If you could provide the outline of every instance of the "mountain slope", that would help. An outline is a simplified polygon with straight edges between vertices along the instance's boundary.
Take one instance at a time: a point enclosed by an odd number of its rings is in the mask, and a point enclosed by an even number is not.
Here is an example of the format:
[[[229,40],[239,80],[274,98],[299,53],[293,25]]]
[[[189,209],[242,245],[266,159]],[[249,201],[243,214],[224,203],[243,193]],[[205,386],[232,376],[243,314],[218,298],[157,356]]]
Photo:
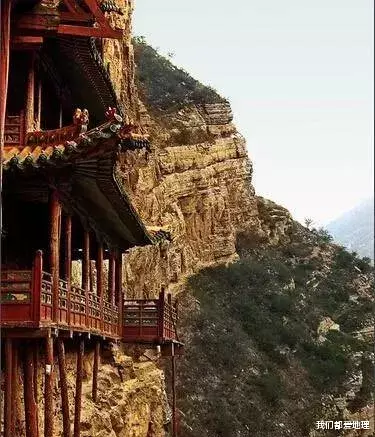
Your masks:
[[[343,245],[352,251],[354,251],[361,255],[374,259],[374,197],[363,202],[359,205],[351,210],[345,213],[327,225],[327,229],[338,243]]]
[[[369,264],[347,252],[343,248],[329,243],[326,234],[308,230],[295,223],[291,226],[290,241],[275,247],[267,246],[249,247],[250,240],[241,236],[238,242],[240,260],[228,266],[224,265],[207,269],[190,279],[184,299],[184,323],[186,354],[180,363],[179,404],[182,411],[182,437],[293,437],[349,435],[324,430],[321,434],[315,430],[315,420],[348,420],[360,417],[364,421],[371,406],[373,365],[371,335],[357,334],[371,329],[373,302],[373,270]]]

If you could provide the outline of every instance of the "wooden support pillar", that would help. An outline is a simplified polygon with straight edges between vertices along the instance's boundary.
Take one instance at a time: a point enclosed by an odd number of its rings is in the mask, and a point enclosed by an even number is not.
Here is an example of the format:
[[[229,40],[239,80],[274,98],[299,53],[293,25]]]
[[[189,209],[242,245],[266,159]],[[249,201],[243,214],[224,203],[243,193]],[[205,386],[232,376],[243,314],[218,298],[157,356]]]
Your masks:
[[[90,286],[89,287],[90,281],[90,236],[89,232],[85,230],[84,233],[83,249],[82,268],[82,288],[87,291],[89,290]]]
[[[102,243],[98,243],[97,262],[96,261],[97,277],[97,293],[99,297],[100,311],[100,316],[101,320],[100,325],[102,330],[103,328],[103,265],[104,251]]]
[[[65,233],[64,256],[64,276],[67,283],[67,288],[68,300],[70,300],[71,284],[72,259],[72,218],[69,214],[65,216]],[[70,325],[71,310],[70,305],[68,305],[67,312],[67,320]]]
[[[177,437],[177,410],[176,389],[176,358],[174,348],[174,343],[172,343],[172,358],[171,356],[172,364],[172,417],[172,437]]]
[[[37,130],[41,130],[41,126],[42,106],[42,79],[40,73],[39,75],[37,91],[37,105],[36,124],[36,128]]]
[[[28,343],[26,349],[25,353],[24,370],[24,395],[25,415],[26,437],[38,437],[39,434],[38,429],[38,425],[37,404],[35,398],[35,385],[37,384],[37,380],[34,379],[35,375],[34,368],[35,364],[32,343]]]
[[[69,408],[68,388],[67,379],[66,367],[64,342],[62,338],[57,338],[58,358],[59,365],[60,383],[60,387],[62,403],[63,430],[63,437],[70,437],[71,435],[70,425]]]
[[[13,357],[13,346],[12,339],[6,337],[5,344],[5,382],[4,405],[4,437],[12,437],[11,431],[12,423],[12,393],[13,365],[12,361]]]
[[[12,376],[12,416],[11,431],[13,437],[16,429],[17,409],[17,403],[18,383],[18,375],[19,359],[18,344],[13,344],[12,371],[13,375]]]
[[[44,429],[44,437],[54,437],[53,430],[53,420],[54,416],[53,399],[54,368],[53,363],[53,338],[49,336],[46,339],[46,352],[45,375],[45,394]]]
[[[63,110],[62,105],[60,102],[59,113],[59,128],[62,128],[63,126]]]
[[[74,437],[80,437],[80,428],[81,414],[82,392],[83,366],[84,344],[84,340],[82,336],[79,339],[79,348],[77,354],[76,382],[75,405],[74,430]]]
[[[10,56],[10,26],[11,4],[11,0],[1,0],[0,5],[1,8],[0,12],[0,51],[1,55],[0,66],[0,186],[1,188],[2,174],[3,149],[4,143],[4,132],[6,112],[6,107],[8,87],[9,64]]]
[[[110,252],[109,259],[108,283],[108,299],[111,304],[113,304],[115,300],[116,282],[116,259],[115,252],[111,250]]]
[[[115,275],[116,280],[115,291],[115,302],[118,307],[119,321],[119,335],[122,336],[123,334],[123,304],[124,296],[122,288],[122,253],[119,251],[117,254],[116,262]]]
[[[53,321],[58,322],[59,306],[59,264],[60,242],[60,233],[61,211],[61,206],[59,202],[57,191],[53,189],[50,199],[50,238],[50,271],[52,278],[52,293],[53,315]]]
[[[34,391],[34,396],[36,408],[36,415],[37,419],[39,417],[38,408],[38,378],[39,358],[39,343],[40,342],[36,341],[33,348],[33,371]],[[39,425],[37,420],[38,432],[38,436],[39,434]]]
[[[72,218],[70,215],[66,215],[65,218],[65,245],[64,268],[64,273],[65,279],[68,283],[68,286],[70,286],[71,280],[72,258]]]
[[[103,267],[104,251],[102,243],[98,243],[97,262],[96,266],[97,272],[97,292],[98,296],[102,297],[103,293]]]
[[[30,54],[30,61],[27,82],[26,102],[25,121],[26,132],[34,131],[34,111],[35,89],[35,53],[33,50]]]
[[[95,403],[97,400],[97,396],[98,378],[98,374],[100,355],[100,342],[98,339],[95,344],[94,357],[93,371],[92,390],[92,398]]]

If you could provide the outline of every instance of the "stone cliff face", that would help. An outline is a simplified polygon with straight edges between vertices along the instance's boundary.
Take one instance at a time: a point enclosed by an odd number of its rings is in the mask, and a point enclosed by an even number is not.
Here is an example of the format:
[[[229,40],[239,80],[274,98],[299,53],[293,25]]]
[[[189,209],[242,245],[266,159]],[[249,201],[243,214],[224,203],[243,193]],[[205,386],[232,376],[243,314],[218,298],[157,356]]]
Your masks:
[[[233,261],[236,257],[236,235],[246,230],[248,238],[264,242],[277,243],[281,235],[285,234],[291,219],[287,211],[255,196],[252,180],[252,165],[247,154],[245,140],[237,131],[232,122],[233,115],[229,104],[212,90],[187,77],[187,89],[183,88],[186,79],[175,75],[182,72],[164,60],[149,73],[147,61],[138,57],[136,67],[131,36],[131,19],[134,6],[132,0],[118,0],[117,3],[124,15],[110,14],[113,24],[124,29],[124,37],[121,41],[105,40],[103,44],[103,58],[118,96],[129,119],[145,127],[151,136],[151,151],[129,151],[121,155],[117,171],[118,176],[137,211],[150,230],[164,229],[170,232],[172,241],[166,241],[156,246],[134,249],[125,255],[124,283],[128,296],[152,296],[160,292],[162,287],[179,288],[184,278],[201,268],[214,263]],[[147,76],[151,79],[147,84],[140,82],[139,78]],[[135,75],[138,68],[139,91],[135,85]],[[172,98],[174,92],[176,105],[169,104]],[[263,214],[271,208],[275,213]],[[155,104],[155,95],[161,104]],[[151,62],[160,62],[152,53],[155,58]],[[164,90],[164,82],[169,83]],[[210,98],[205,101],[206,93]],[[138,93],[143,101],[138,99]]]
[[[151,118],[143,111],[143,120],[152,136],[152,148],[151,152],[128,152],[122,156],[118,171],[121,180],[143,220],[153,229],[163,228],[171,233],[172,241],[155,247],[133,249],[126,257],[126,268],[125,277],[127,289],[133,295],[150,295],[158,292],[162,286],[177,284],[181,278],[208,264],[233,260],[236,256],[236,233],[245,228],[256,234],[262,233],[257,212],[257,203],[251,183],[252,167],[247,155],[244,140],[237,132],[231,121],[231,114],[229,105],[213,105],[191,106],[172,114],[168,114],[168,118],[160,117]]]
[[[84,368],[83,377],[81,427],[81,437],[164,437],[170,421],[170,411],[167,398],[163,372],[158,367],[155,362],[158,357],[148,357],[142,354],[137,358],[126,355],[113,344],[112,350],[105,350],[102,356],[102,361],[98,378],[98,398],[96,404],[91,400],[93,351],[89,346],[85,352],[83,363]],[[76,359],[76,345],[72,342],[67,344],[66,357],[68,392],[69,397],[71,429],[73,433]],[[14,390],[16,399],[15,406],[16,426],[16,436],[25,435],[25,416],[23,398],[23,373],[20,365],[14,366],[17,384]],[[55,359],[54,370],[56,375],[54,379],[54,436],[58,437],[63,435],[63,431],[58,371],[58,363]],[[38,388],[37,393],[39,409],[39,435],[43,435],[44,413],[44,365],[38,367]],[[22,350],[18,352],[21,359]],[[39,354],[43,362],[43,354]]]

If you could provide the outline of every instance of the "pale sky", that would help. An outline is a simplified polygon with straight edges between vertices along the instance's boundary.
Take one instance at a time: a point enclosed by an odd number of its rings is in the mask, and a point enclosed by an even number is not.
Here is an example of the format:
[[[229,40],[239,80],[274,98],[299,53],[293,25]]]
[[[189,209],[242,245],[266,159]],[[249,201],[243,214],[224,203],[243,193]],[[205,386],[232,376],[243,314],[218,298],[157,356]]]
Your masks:
[[[231,103],[238,129],[246,138],[249,155],[254,165],[253,183],[258,194],[265,196],[288,208],[298,221],[310,216],[317,224],[324,224],[373,194],[373,139],[373,0],[184,0],[135,0],[134,34],[145,36],[148,42],[163,53],[174,52],[174,64],[185,68],[194,78],[212,86]]]

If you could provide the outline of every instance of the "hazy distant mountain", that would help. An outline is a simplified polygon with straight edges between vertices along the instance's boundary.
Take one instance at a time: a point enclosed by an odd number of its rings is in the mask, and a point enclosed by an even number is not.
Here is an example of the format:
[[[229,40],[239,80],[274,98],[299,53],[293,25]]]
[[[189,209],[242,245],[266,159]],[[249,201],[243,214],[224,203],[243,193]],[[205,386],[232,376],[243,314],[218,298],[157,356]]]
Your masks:
[[[363,202],[351,210],[345,213],[333,221],[329,223],[326,227],[337,243],[341,244],[348,248],[349,250],[357,252],[360,256],[367,256],[374,260],[374,197]]]

